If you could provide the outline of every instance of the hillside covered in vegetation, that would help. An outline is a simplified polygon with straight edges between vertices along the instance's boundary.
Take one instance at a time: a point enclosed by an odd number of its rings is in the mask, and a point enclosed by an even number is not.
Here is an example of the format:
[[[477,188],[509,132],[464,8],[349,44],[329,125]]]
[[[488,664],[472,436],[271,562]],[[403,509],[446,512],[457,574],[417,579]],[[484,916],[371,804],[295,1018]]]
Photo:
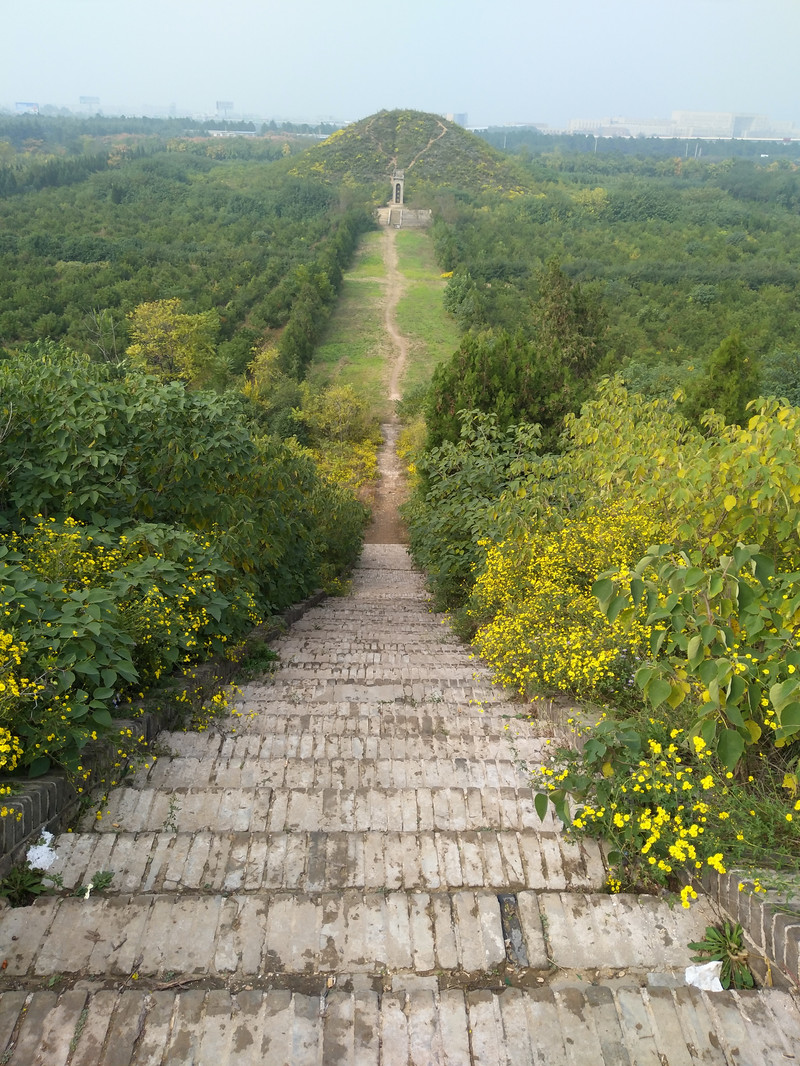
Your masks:
[[[405,169],[407,202],[434,211],[432,239],[446,286],[443,307],[459,330],[456,350],[402,404],[415,489],[406,511],[413,551],[438,600],[501,678],[527,702],[566,693],[595,707],[582,755],[558,755],[539,781],[575,832],[600,833],[615,843],[616,885],[670,883],[678,870],[724,869],[727,862],[787,864],[796,853],[800,820],[800,451],[797,414],[800,397],[800,171],[796,160],[696,159],[638,152],[570,152],[568,144],[509,156],[437,116],[395,110],[374,115],[299,153],[232,140],[220,146],[185,134],[124,150],[117,142],[36,160],[36,149],[14,136],[1,146],[6,185],[0,187],[0,426],[0,547],[5,620],[0,637],[0,769],[40,773],[53,763],[77,768],[86,742],[112,725],[130,693],[239,640],[256,620],[336,576],[357,556],[366,510],[358,495],[374,467],[375,423],[354,389],[335,383],[314,389],[305,378],[354,250],[386,195],[393,168]]]
[[[434,190],[443,188],[468,190],[474,194],[484,191],[521,193],[527,186],[526,176],[511,158],[490,147],[486,142],[454,123],[434,114],[403,110],[382,112],[333,133],[329,138],[300,157],[291,172],[299,177],[317,177],[328,183],[361,187],[379,202],[387,199],[386,186],[394,168],[407,171],[407,202],[412,206],[429,206],[429,199]]]

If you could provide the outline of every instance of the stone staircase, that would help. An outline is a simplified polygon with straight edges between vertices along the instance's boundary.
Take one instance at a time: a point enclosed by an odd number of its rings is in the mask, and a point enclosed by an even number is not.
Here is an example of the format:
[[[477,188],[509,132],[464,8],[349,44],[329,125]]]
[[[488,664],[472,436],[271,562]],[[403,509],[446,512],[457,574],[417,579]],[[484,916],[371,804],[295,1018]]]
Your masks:
[[[429,607],[422,583],[401,545],[367,544],[350,595],[315,607],[277,643],[282,662],[275,674],[243,688],[238,711],[222,732],[161,735],[164,754],[55,843],[65,894],[0,914],[0,1063],[4,1066],[223,1066],[228,1063],[276,1066],[451,1066],[757,1064],[795,1062],[800,1054],[800,1015],[790,992],[779,989],[708,994],[684,986],[687,946],[716,917],[704,899],[687,912],[656,898],[604,894],[606,871],[597,845],[566,840],[553,819],[538,820],[526,765],[538,765],[549,738],[518,713]],[[66,894],[101,870],[115,871],[110,889],[87,897]]]

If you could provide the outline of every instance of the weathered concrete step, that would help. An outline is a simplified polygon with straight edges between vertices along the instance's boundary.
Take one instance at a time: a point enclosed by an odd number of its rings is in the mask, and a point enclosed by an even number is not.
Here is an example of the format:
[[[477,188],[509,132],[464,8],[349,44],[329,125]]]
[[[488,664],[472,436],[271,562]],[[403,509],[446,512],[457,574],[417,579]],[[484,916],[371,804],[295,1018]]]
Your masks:
[[[405,639],[408,634],[412,639],[421,634],[424,639],[441,635],[451,642],[455,638],[448,628],[444,616],[432,612],[425,598],[415,590],[406,596],[392,592],[392,600],[386,600],[386,591],[382,590],[373,600],[364,592],[336,600],[328,599],[321,606],[311,609],[292,628],[275,638],[279,644],[290,643],[297,636],[330,629],[339,621],[345,622],[343,636],[347,639],[369,635],[371,625],[375,634],[381,633],[390,640]],[[402,611],[402,616],[393,607],[393,602],[398,604]]]
[[[555,831],[558,826],[550,810],[543,824],[535,810],[535,793],[531,788],[491,787],[478,788],[350,788],[300,789],[175,788],[170,791],[124,787],[114,790],[100,810],[102,817],[98,819],[89,811],[79,827],[85,830],[140,832],[166,830],[190,832],[213,827],[216,832],[279,832],[288,831],[357,832],[472,831],[484,829]]]
[[[703,993],[693,989],[556,982],[530,991],[510,987],[501,992],[416,987],[381,993],[368,989],[308,995],[279,990],[95,991],[5,993],[0,999],[0,1054],[6,1066],[174,1066],[191,1063],[195,1066],[453,1066],[691,1066],[779,1066],[795,1062],[800,1033],[797,1005],[780,991]]]
[[[345,646],[361,653],[386,647],[389,652],[397,654],[406,653],[429,655],[440,649],[447,654],[458,653],[471,654],[471,650],[453,635],[452,631],[439,624],[431,624],[430,620],[403,619],[402,629],[398,628],[396,620],[389,622],[376,618],[365,620],[363,611],[352,609],[349,616],[342,614],[336,617],[320,614],[317,619],[297,623],[289,632],[275,639],[274,646],[282,657],[288,657],[297,649],[312,649],[329,648],[336,657]]]
[[[327,711],[341,704],[356,703],[370,706],[404,704],[411,706],[435,704],[443,711],[500,714],[506,712],[512,714],[520,712],[520,705],[511,702],[508,693],[492,687],[489,683],[477,686],[471,684],[462,677],[453,679],[433,678],[426,682],[401,678],[394,679],[378,678],[371,682],[343,679],[292,678],[279,671],[269,681],[242,686],[242,696],[235,701],[241,709],[246,709],[251,701],[284,701],[311,711],[309,704],[328,704]]]
[[[528,706],[506,702],[480,706],[466,702],[447,704],[440,698],[382,700],[378,698],[344,699],[333,701],[303,697],[290,685],[278,688],[250,683],[232,694],[232,704],[240,717],[231,731],[236,733],[307,734],[366,735],[403,738],[440,736],[458,744],[461,737],[496,737],[519,728],[518,716],[528,713]],[[553,737],[553,725],[543,720],[535,723],[527,722],[524,728],[546,738]]]
[[[488,891],[411,892],[347,890],[314,894],[263,891],[249,894],[146,894],[131,896],[39,898],[32,907],[4,911],[0,925],[5,947],[5,978],[33,979],[54,974],[163,977],[167,973],[187,978],[282,974],[412,972],[419,975],[441,971],[487,972],[506,962],[506,945],[498,896]],[[644,974],[680,971],[690,962],[689,942],[699,939],[714,915],[702,901],[687,911],[657,897],[523,891],[516,893],[516,910],[528,967],[533,969],[622,970]]]
[[[300,622],[285,636],[280,637],[278,643],[282,650],[296,648],[303,652],[324,653],[330,655],[333,661],[339,661],[351,654],[362,656],[387,654],[429,657],[440,653],[446,656],[457,656],[465,662],[471,662],[472,650],[454,636],[450,630],[443,627],[414,631],[407,628],[404,622],[401,634],[395,625],[381,633],[363,623],[349,624],[344,633],[338,625],[327,622],[323,626],[319,623],[303,628]]]
[[[404,648],[393,651],[380,651],[352,649],[347,652],[321,648],[309,642],[308,646],[295,646],[291,651],[291,655],[282,655],[280,667],[275,667],[283,675],[297,671],[312,672],[331,672],[338,677],[343,670],[348,677],[375,676],[389,677],[399,672],[404,676],[431,678],[454,676],[457,671],[459,678],[470,677],[474,666],[468,654],[462,651],[434,647],[422,652],[412,652]]]
[[[243,766],[248,762],[281,759],[300,760],[420,760],[443,761],[483,759],[492,762],[507,762],[511,757],[541,761],[549,747],[548,739],[532,735],[517,735],[517,722],[511,722],[509,730],[475,736],[470,733],[434,731],[438,721],[417,715],[408,718],[388,715],[382,721],[380,717],[361,715],[354,722],[351,717],[332,715],[326,720],[320,717],[302,716],[302,720],[282,719],[273,722],[275,730],[265,734],[237,734],[162,732],[158,738],[158,747],[172,753],[171,765],[176,758],[206,759],[231,766]],[[161,764],[170,762],[170,755],[160,759]]]
[[[425,590],[423,582],[416,576],[397,572],[389,574],[382,574],[376,570],[356,577],[347,600],[335,601],[331,604],[332,613],[344,609],[353,609],[353,604],[362,605],[376,614],[383,612],[386,621],[397,620],[399,614],[391,612],[393,607],[405,609],[418,618],[428,617],[435,619],[430,603],[430,598]]]
[[[209,831],[191,833],[64,833],[55,840],[56,860],[49,872],[62,876],[65,890],[88,884],[99,870],[114,871],[113,893],[161,892],[187,890],[233,891],[290,890],[310,893],[343,888],[429,890],[481,887],[501,892],[525,889],[582,890],[602,889],[606,876],[600,850],[595,841],[569,842],[557,834],[485,831],[477,832],[338,833],[298,832],[216,834]]]
[[[408,662],[414,661],[425,664],[434,659],[451,660],[468,668],[476,662],[474,653],[470,647],[453,639],[445,641],[442,637],[446,630],[435,626],[430,633],[410,634],[403,625],[402,633],[396,630],[381,639],[364,625],[363,632],[355,633],[350,625],[344,633],[329,622],[324,629],[316,627],[302,631],[292,630],[290,635],[279,640],[282,652],[281,665],[294,660],[317,660],[324,656],[331,662],[345,662],[349,659],[358,663],[375,663],[386,657],[390,661],[396,657]]]
[[[303,657],[300,652],[295,652],[291,659],[280,664],[275,675],[276,680],[312,680],[316,677],[337,681],[342,678],[358,683],[390,683],[396,680],[429,682],[433,685],[453,683],[462,685],[475,667],[469,663],[454,661],[444,662],[436,656],[408,656],[401,654],[394,656],[371,655],[351,659],[332,659],[326,656],[315,656],[308,652]],[[478,676],[473,680],[483,680]]]
[[[352,753],[332,758],[253,756],[232,761],[226,758],[160,758],[147,770],[139,771],[133,780],[133,787],[171,789],[183,787],[270,788],[417,788],[523,787],[530,782],[530,773],[508,759],[510,752],[507,747],[504,760],[453,758],[425,758],[422,754],[380,759],[359,758]],[[257,743],[261,738],[257,735],[249,738]]]
[[[498,897],[488,892],[416,893],[348,891],[311,896],[272,892],[250,895],[143,895],[131,897],[38,899],[33,906],[4,912],[0,925],[7,946],[5,977],[34,978],[58,974],[130,977],[133,972],[143,976],[224,977],[233,975],[257,977],[266,973],[380,973],[385,970],[429,973],[438,970],[486,972],[506,962],[506,952]],[[533,924],[529,949],[530,964],[541,969],[549,966],[540,932],[537,939]]]

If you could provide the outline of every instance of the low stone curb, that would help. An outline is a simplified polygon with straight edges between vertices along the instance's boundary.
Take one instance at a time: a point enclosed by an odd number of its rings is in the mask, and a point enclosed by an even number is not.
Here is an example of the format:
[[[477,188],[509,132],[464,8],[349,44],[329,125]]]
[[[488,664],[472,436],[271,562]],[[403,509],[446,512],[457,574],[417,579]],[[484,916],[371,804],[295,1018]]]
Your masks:
[[[736,922],[741,925],[751,946],[770,964],[776,966],[795,987],[800,987],[800,901],[787,901],[776,891],[754,892],[751,872],[732,870],[723,875],[708,870],[699,881],[703,891]],[[766,983],[772,978],[768,966],[761,979]]]
[[[75,818],[81,799],[64,771],[55,771],[34,779],[21,782],[22,791],[6,799],[6,805],[21,809],[21,819],[12,816],[0,818],[0,878],[5,877],[12,866],[23,858],[29,846],[34,843],[44,829],[54,832],[60,832]],[[324,590],[318,590],[306,599],[282,612],[267,624],[254,628],[244,640],[245,650],[275,638],[283,631],[283,627],[293,625],[310,609],[320,604],[326,597]],[[149,742],[163,729],[169,727],[175,719],[168,711],[147,711],[137,719],[114,719],[114,727],[121,730],[129,728]],[[91,771],[86,792],[91,790],[92,784],[112,768],[117,744],[112,737],[85,748],[85,766]],[[216,658],[195,666],[196,679],[202,684],[204,680],[230,682],[236,673],[237,664],[227,659]],[[8,778],[4,780],[20,784],[19,779]]]

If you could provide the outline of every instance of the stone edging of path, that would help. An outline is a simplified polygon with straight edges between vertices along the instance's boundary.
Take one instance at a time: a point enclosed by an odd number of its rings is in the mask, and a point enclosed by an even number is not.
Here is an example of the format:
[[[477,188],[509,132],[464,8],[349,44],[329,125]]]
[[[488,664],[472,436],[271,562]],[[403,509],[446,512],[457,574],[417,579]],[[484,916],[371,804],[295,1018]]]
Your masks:
[[[63,830],[74,818],[82,798],[78,795],[65,772],[55,771],[38,778],[21,782],[22,791],[12,797],[15,806],[21,807],[22,818],[7,817],[0,819],[0,878],[5,877],[12,866],[23,858],[29,846],[34,843],[44,829],[54,832]],[[306,599],[273,617],[268,624],[254,628],[244,640],[245,649],[272,639],[326,598],[326,592],[319,590]],[[168,711],[148,711],[136,719],[114,719],[114,728],[121,730],[130,728],[149,742],[163,729],[173,724],[174,719]],[[86,748],[85,766],[92,768],[87,791],[91,790],[94,783],[113,766],[116,742],[111,738]],[[197,665],[195,675],[202,682],[204,677],[230,683],[236,671],[236,663],[219,657]]]
[[[729,917],[743,927],[760,983],[769,984],[771,979],[771,967],[776,967],[796,988],[800,988],[800,901],[789,901],[776,891],[758,892],[752,891],[752,875],[744,871],[732,870],[723,875],[709,869],[692,882]],[[566,719],[581,712],[575,707],[566,708],[549,701],[536,706],[540,716],[556,727],[568,746],[576,746],[572,728]]]
[[[752,877],[747,872],[732,870],[723,875],[710,870],[701,877],[699,883],[706,895],[718,904],[733,920],[741,925],[751,946],[751,955],[758,953],[766,963],[764,976],[769,981],[769,965],[776,966],[796,987],[800,987],[800,902],[786,902],[778,892],[757,893],[751,889]],[[794,913],[787,912],[787,907],[793,907]],[[740,884],[746,887],[742,890],[738,889]]]

